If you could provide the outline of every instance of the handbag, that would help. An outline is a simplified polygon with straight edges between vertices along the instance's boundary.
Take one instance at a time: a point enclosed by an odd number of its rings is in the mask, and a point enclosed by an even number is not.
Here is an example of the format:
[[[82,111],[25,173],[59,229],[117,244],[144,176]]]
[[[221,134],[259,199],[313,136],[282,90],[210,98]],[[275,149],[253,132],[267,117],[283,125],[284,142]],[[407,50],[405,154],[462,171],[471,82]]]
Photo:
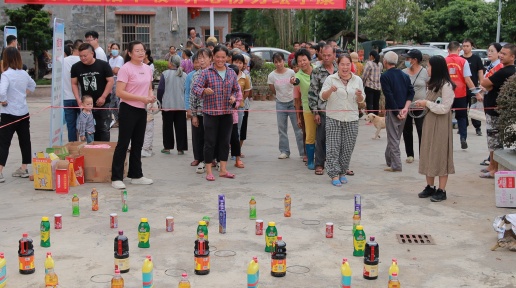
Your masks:
[[[473,104],[471,104],[469,111],[468,116],[472,119],[480,121],[486,121],[486,115],[485,117],[484,107],[482,102],[477,102]]]

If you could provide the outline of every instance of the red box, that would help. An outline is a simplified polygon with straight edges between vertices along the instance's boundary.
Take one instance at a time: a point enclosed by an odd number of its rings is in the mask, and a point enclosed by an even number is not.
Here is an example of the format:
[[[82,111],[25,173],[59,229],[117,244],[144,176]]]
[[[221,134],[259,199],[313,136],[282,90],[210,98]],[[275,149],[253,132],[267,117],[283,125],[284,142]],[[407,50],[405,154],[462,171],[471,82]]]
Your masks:
[[[56,193],[62,194],[66,194],[69,193],[69,187],[70,189],[69,182],[68,169],[56,169]]]
[[[73,169],[77,180],[80,185],[84,184],[85,183],[84,170],[84,156],[82,155],[74,155],[72,156],[67,156],[66,158],[69,162],[73,164]]]

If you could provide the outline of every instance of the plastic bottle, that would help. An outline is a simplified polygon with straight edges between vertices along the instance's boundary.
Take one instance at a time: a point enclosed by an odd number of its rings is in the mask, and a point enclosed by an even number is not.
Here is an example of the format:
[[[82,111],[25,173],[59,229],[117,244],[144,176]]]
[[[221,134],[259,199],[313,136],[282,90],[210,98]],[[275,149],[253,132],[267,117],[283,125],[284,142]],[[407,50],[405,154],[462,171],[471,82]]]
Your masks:
[[[190,282],[189,282],[187,273],[182,273],[182,278],[179,283],[178,288],[191,288]]]
[[[123,190],[122,195],[122,212],[128,212],[127,199],[128,195],[126,190]]]
[[[208,240],[208,229],[205,221],[201,220],[198,222],[197,233],[197,239],[201,238],[200,237],[200,234],[203,233],[205,241],[206,240]]]
[[[76,217],[80,216],[79,198],[76,193],[75,195],[74,193],[72,200],[72,206],[73,216]]]
[[[49,247],[51,246],[50,237],[50,225],[49,218],[45,216],[41,218],[43,219],[42,220],[40,226],[40,246],[43,247]]]
[[[291,198],[290,194],[286,194],[285,198],[284,199],[284,217],[291,217]]]
[[[53,269],[55,264],[54,265],[54,260],[53,260],[51,252],[47,252],[47,253],[44,265],[45,267],[45,275],[48,274],[49,269]]]
[[[4,253],[2,252],[0,252],[0,288],[2,288],[6,286],[7,282],[6,265],[6,261],[4,257]]]
[[[153,264],[151,256],[146,256],[142,269],[142,287],[145,288],[150,288],[154,287],[153,282]]]
[[[97,192],[96,188],[93,188],[91,193],[92,207],[92,211],[98,211],[99,207],[98,202],[98,190]]]
[[[353,236],[353,244],[354,248],[353,252],[353,256],[364,256],[364,253],[366,241],[366,236],[362,225],[358,225],[355,232]]]
[[[277,237],[278,233],[275,224],[275,222],[269,222],[268,225],[267,229],[266,227],[265,240],[265,244],[266,244],[265,248],[265,252],[272,252],[274,243],[277,241]]]
[[[249,219],[253,220],[257,218],[256,203],[256,199],[255,201],[254,197],[251,197],[251,199],[249,203]]]
[[[358,211],[359,213],[360,218],[361,216],[361,198],[360,194],[355,194],[354,199],[354,211]]]
[[[348,258],[344,258],[341,267],[341,273],[342,277],[341,278],[341,288],[351,288],[351,285],[352,271],[348,262]]]
[[[353,220],[353,236],[354,234],[357,226],[361,224],[360,223],[361,219],[358,211],[354,211]]]
[[[368,280],[374,280],[378,278],[379,251],[379,244],[375,241],[375,237],[370,237],[370,240],[366,244],[364,256],[364,262],[363,277]]]
[[[400,283],[398,279],[398,275],[395,271],[392,275],[392,279],[389,280],[388,284],[388,288],[399,288],[401,287]]]
[[[56,288],[58,284],[58,277],[54,270],[53,266],[52,268],[48,269],[48,273],[45,276],[45,287],[49,287]]]
[[[124,280],[121,275],[121,271],[119,270],[115,270],[115,274],[111,281],[111,288],[124,288]]]
[[[271,275],[275,277],[284,277],[286,274],[286,260],[287,254],[286,243],[282,240],[282,236],[278,236],[274,246],[273,249],[274,249],[271,255]]]
[[[138,227],[138,247],[141,248],[150,248],[150,226],[147,218],[141,218],[141,221]]]
[[[195,240],[194,249],[194,254],[195,266],[194,273],[198,275],[205,275],[209,274],[210,270],[210,260],[209,253],[210,255],[209,246],[209,241],[204,239],[204,233],[200,232],[198,235],[199,239]]]
[[[114,240],[114,260],[115,270],[119,270],[121,274],[129,272],[130,268],[129,261],[129,244],[127,236],[123,235],[123,231],[119,231],[118,234],[119,234]]]
[[[28,233],[24,233],[19,241],[19,248],[18,252],[19,258],[19,270],[20,274],[31,274],[35,272],[34,257],[34,253],[33,240],[28,237]]]
[[[389,269],[389,280],[393,279],[392,278],[393,273],[397,273],[395,274],[399,275],[399,268],[397,263],[397,259],[396,258],[392,258],[392,263]]]
[[[255,255],[250,263],[249,262],[247,273],[247,287],[250,288],[254,288],[258,287],[259,281],[259,268],[258,259]]]

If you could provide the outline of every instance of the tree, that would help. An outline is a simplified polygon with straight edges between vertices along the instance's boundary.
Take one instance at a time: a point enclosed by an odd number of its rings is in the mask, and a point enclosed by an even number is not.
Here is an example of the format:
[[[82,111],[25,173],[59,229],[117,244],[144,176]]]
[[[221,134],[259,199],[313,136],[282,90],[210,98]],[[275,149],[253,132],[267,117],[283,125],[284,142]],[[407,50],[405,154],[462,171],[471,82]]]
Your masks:
[[[28,49],[33,52],[36,71],[35,75],[38,75],[38,57],[46,50],[51,49],[53,44],[52,41],[53,34],[52,29],[50,26],[50,15],[47,11],[43,11],[42,9],[44,5],[25,5],[18,9],[5,9],[5,13],[9,17],[9,21],[3,26],[1,26],[1,30],[5,25],[9,26],[17,26],[18,38],[27,40]]]
[[[502,1],[502,10],[501,37],[501,41],[505,42],[516,43],[516,1]],[[498,9],[498,3],[494,3],[496,4],[496,9]]]
[[[347,10],[315,10],[315,27],[317,27],[315,33],[317,40],[325,40],[343,30],[354,30],[354,16],[352,16],[355,10],[348,6]]]
[[[425,10],[429,8],[435,10],[437,10],[447,6],[449,4],[450,0],[415,0],[415,1],[419,6],[421,10]]]

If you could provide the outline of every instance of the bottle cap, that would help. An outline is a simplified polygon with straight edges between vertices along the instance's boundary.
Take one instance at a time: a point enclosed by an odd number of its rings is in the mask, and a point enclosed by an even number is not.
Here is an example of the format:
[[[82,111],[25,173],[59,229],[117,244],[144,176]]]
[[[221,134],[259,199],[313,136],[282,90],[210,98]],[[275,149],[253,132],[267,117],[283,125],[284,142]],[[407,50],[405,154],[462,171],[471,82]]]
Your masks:
[[[120,274],[120,270],[116,269],[118,270],[115,270],[115,274]]]
[[[370,241],[375,241],[375,237],[373,236],[371,236],[370,239]]]
[[[397,264],[397,259],[396,258],[392,258],[392,262],[396,262]]]
[[[141,218],[141,222],[145,222],[143,223],[148,222],[148,219],[146,218]]]
[[[182,277],[185,278],[187,277],[187,273],[182,273]]]
[[[268,222],[268,226],[275,226],[275,222]]]
[[[393,277],[397,277],[399,275],[395,272],[393,272],[392,275]]]
[[[358,225],[356,228],[356,230],[363,230],[363,226],[362,225]]]
[[[73,197],[77,197],[77,194],[73,194]]]
[[[49,221],[49,218],[47,216],[43,216],[42,219],[42,221]]]
[[[4,253],[2,252],[0,252],[0,258],[3,259],[4,257]]]
[[[253,259],[255,263],[258,263],[258,258],[255,256],[253,256]]]
[[[290,194],[286,194],[286,197],[290,197]]]
[[[251,200],[254,200],[254,196],[251,196]]]
[[[119,230],[118,233],[119,235],[123,235],[123,230]]]
[[[343,264],[349,260],[347,258],[343,258]]]
[[[199,237],[204,238],[204,233],[202,232],[201,231],[198,235]]]
[[[261,223],[263,222],[263,220],[259,219],[257,220],[256,221],[256,222]]]
[[[54,217],[61,217],[63,215],[59,214],[55,214]]]
[[[277,236],[277,240],[280,241],[282,240],[282,236]]]
[[[28,237],[28,233],[23,233],[22,236],[23,238],[27,238]]]
[[[360,213],[358,211],[354,211],[354,214],[357,215]]]
[[[202,220],[200,220],[199,223],[199,225],[206,225],[206,221]]]
[[[149,255],[147,255],[146,258],[147,259],[150,261],[152,260],[151,256]]]
[[[48,252],[46,253],[47,257],[52,255],[52,253],[50,252]]]

